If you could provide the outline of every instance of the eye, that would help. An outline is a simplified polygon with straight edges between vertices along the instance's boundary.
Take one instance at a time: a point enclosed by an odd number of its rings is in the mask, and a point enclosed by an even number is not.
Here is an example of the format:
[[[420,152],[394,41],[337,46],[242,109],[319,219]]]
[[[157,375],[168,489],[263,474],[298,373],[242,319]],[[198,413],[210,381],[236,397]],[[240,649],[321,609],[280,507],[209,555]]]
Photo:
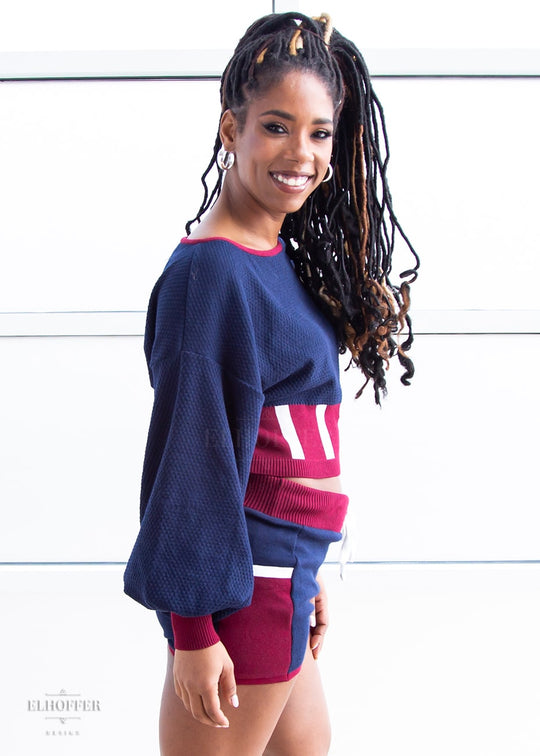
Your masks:
[[[286,134],[286,129],[282,124],[274,122],[270,122],[272,123],[267,123],[263,124],[263,128],[272,134]]]
[[[332,138],[333,134],[332,132],[327,130],[321,129],[320,129],[315,132],[314,131],[313,137],[318,140],[323,140],[327,139]]]

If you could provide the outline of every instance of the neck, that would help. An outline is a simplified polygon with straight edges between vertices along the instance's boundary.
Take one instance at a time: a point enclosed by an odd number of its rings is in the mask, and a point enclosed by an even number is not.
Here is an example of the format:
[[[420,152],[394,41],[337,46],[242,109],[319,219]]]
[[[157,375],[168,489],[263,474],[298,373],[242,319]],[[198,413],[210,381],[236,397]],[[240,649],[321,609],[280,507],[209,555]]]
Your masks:
[[[212,209],[207,213],[199,226],[194,229],[193,237],[214,236],[222,236],[254,249],[266,250],[276,246],[280,230],[285,217],[285,213],[272,214],[265,211],[247,193],[239,193],[235,191],[233,176],[227,176],[220,195]]]

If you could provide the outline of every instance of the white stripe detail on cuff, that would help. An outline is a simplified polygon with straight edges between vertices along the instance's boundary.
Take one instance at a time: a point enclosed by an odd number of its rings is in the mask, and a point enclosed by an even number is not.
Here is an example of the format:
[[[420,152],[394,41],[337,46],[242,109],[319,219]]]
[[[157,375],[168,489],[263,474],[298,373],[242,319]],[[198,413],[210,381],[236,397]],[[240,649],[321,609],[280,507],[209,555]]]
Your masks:
[[[292,459],[305,459],[305,455],[292,418],[289,405],[279,405],[274,408],[281,432],[285,440],[290,448]]]
[[[316,415],[318,428],[325,455],[327,460],[335,459],[335,453],[325,419],[325,414],[327,405],[316,405]]]
[[[293,573],[293,567],[287,567],[267,565],[253,565],[253,573],[254,577],[271,578],[291,578]]]

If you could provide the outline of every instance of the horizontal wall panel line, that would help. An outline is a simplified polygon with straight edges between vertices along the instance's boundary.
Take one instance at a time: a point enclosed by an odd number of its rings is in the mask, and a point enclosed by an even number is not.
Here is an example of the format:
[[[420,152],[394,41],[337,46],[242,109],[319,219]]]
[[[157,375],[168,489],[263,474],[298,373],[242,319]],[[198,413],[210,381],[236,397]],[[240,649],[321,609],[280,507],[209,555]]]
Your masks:
[[[55,312],[22,312],[0,313],[0,336],[141,336],[144,332],[146,316],[145,311],[59,311]]]
[[[540,560],[521,560],[514,560],[392,560],[370,561],[354,560],[346,563],[345,568],[352,567],[411,567],[424,566],[428,567],[447,566],[455,567],[494,566],[502,565],[513,566],[527,566],[540,565]],[[64,568],[119,568],[124,569],[127,563],[114,561],[108,562],[99,561],[95,562],[89,561],[80,562],[70,561],[63,562],[27,561],[19,561],[15,562],[0,562],[0,569],[23,568],[49,568],[53,569]],[[330,565],[339,565],[339,562],[330,560],[324,563]]]
[[[76,51],[0,52],[0,80],[78,79],[186,78],[205,79],[219,78],[232,53],[231,49],[213,50]],[[499,77],[540,77],[540,49],[489,49],[395,48],[391,49],[365,49],[363,53],[371,73],[375,77],[397,76],[414,77],[450,76]]]
[[[32,567],[49,566],[53,567],[64,566],[70,567],[75,566],[93,567],[98,566],[113,567],[117,566],[121,567],[125,567],[127,563],[124,561],[15,561],[11,562],[8,561],[4,562],[0,562],[0,568],[11,567]]]
[[[146,317],[145,311],[59,311],[57,312],[8,312],[0,313],[0,337],[95,336],[143,336]],[[467,334],[540,334],[540,310],[495,310],[461,309],[459,310],[413,310],[411,314],[414,334],[446,334],[450,335]]]
[[[195,82],[220,81],[220,75],[211,76],[184,75],[156,76],[133,75],[127,76],[104,75],[100,76],[80,76],[70,75],[48,76],[26,76],[14,77],[0,76],[0,83],[78,82],[127,82],[154,81],[158,82],[169,81]],[[371,79],[376,80],[384,79],[391,80],[503,80],[534,80],[540,78],[540,74],[476,74],[472,73],[466,74],[447,73],[431,74],[412,73],[406,74],[391,73],[389,74],[371,74]]]
[[[469,309],[443,310],[416,310],[412,309],[411,316],[414,332],[420,334],[533,334],[540,333],[540,310],[507,310]]]

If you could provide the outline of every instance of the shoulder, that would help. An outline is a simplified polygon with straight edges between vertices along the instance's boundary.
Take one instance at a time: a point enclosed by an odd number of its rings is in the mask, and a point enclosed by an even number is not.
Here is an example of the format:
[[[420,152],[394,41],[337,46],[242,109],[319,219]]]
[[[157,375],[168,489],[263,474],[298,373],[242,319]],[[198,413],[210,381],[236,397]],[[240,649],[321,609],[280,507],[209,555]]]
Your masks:
[[[245,255],[229,241],[220,239],[210,239],[202,241],[194,240],[193,242],[183,241],[181,246],[187,246],[191,253],[192,261],[190,276],[190,281],[194,287],[200,286],[207,287],[212,292],[222,289],[224,285],[228,286],[232,283],[239,284],[245,274]]]
[[[170,257],[163,274],[165,278],[183,281],[191,293],[204,292],[211,298],[242,296],[252,292],[253,285],[264,280],[268,284],[274,279],[282,278],[284,274],[283,265],[292,270],[289,258],[285,251],[284,242],[280,239],[274,248],[266,250],[256,250],[222,237],[212,237],[201,239],[183,239]]]
[[[211,271],[215,270],[222,271],[229,269],[237,270],[246,267],[246,263],[250,260],[276,255],[282,249],[281,242],[274,250],[263,251],[251,250],[244,246],[223,237],[211,237],[202,239],[183,238],[171,256],[164,270],[166,270],[180,262],[188,259]]]
[[[162,303],[168,299],[185,302],[189,292],[200,291],[211,297],[221,289],[226,281],[237,281],[241,279],[242,273],[241,255],[235,254],[234,246],[227,242],[213,241],[189,242],[183,239],[178,245],[168,260],[151,293],[150,304]]]
[[[227,361],[226,349],[237,357],[238,343],[251,344],[252,339],[254,299],[249,254],[227,240],[213,239],[190,242],[182,241],[170,257],[152,292],[148,309],[145,348],[149,360],[157,361],[183,350],[207,356],[223,364]]]
[[[249,273],[249,255],[227,240],[216,239],[190,241],[183,239],[172,254],[156,284],[157,290],[161,293],[163,289],[181,290],[184,294],[200,292],[211,299],[226,291],[230,296],[232,292],[240,290]]]

